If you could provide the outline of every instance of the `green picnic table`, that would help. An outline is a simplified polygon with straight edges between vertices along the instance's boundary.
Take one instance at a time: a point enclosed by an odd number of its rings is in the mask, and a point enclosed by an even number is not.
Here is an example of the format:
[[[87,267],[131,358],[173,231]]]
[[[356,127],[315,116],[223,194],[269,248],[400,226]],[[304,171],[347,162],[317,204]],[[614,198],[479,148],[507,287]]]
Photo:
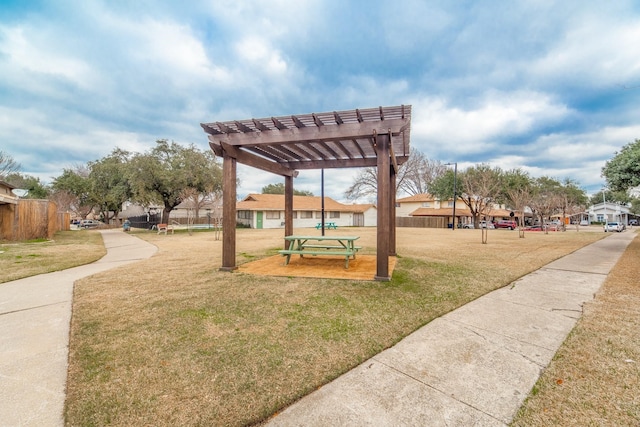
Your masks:
[[[280,250],[279,253],[286,257],[285,265],[289,264],[291,255],[298,254],[301,258],[305,255],[322,255],[345,256],[345,268],[348,268],[349,260],[352,256],[354,260],[357,252],[361,247],[355,246],[354,242],[359,239],[359,236],[298,236],[292,235],[284,237],[286,241],[290,242],[287,249]]]

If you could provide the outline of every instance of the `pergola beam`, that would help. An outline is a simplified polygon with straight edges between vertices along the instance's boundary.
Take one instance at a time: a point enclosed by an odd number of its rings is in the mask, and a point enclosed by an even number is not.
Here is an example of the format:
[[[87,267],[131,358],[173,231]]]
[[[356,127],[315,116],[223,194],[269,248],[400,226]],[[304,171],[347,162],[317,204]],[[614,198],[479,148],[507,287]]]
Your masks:
[[[243,150],[236,147],[225,144],[220,144],[223,152],[244,164],[269,172],[284,176],[297,176],[298,172],[296,170],[282,166],[278,163],[270,161]],[[216,150],[210,142],[210,145],[213,150],[217,154]]]
[[[408,123],[409,119],[390,119],[380,122],[345,123],[333,126],[307,127],[288,127],[273,117],[274,123],[281,132],[266,131],[258,132],[231,132],[222,134],[210,132],[208,127],[203,127],[213,138],[214,142],[222,142],[232,145],[256,145],[311,142],[320,141],[370,138],[373,133],[383,134],[391,131],[394,136],[400,135],[402,131]],[[231,129],[226,125],[225,129]]]

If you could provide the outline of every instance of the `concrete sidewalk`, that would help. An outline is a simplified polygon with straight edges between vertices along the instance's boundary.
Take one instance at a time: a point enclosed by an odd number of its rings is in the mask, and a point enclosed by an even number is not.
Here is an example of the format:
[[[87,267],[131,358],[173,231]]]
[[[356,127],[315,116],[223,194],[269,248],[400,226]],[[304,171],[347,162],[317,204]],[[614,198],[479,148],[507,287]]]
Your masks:
[[[57,272],[45,274],[0,284],[0,426],[62,426],[68,361],[69,329],[71,316],[73,285],[76,280],[152,256],[157,251],[156,247],[118,229],[101,231],[107,252],[103,258],[94,263]]]
[[[300,400],[269,421],[269,426],[507,426],[582,313],[582,305],[592,299],[623,252],[637,233],[629,232],[614,234],[547,265],[505,287],[490,293],[431,322],[389,349],[375,356],[349,372]]]

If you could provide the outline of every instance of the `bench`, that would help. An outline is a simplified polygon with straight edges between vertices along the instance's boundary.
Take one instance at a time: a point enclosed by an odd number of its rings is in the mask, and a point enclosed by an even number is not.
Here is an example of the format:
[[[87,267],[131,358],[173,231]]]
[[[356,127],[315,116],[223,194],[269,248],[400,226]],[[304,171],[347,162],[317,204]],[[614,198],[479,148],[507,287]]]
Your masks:
[[[323,249],[321,247],[317,249],[301,249],[303,250],[295,249],[279,250],[278,252],[284,256],[286,256],[285,265],[288,265],[291,255],[298,254],[302,257],[305,255],[311,255],[315,256],[320,255],[345,256],[345,268],[348,269],[349,260],[352,256],[354,260],[359,247],[354,248],[353,250],[349,250],[341,247],[342,250],[331,250],[327,248]]]
[[[168,224],[158,224],[157,227],[158,231],[157,234],[164,234],[166,235],[168,231],[172,231],[171,232],[172,235],[174,232],[174,227]]]

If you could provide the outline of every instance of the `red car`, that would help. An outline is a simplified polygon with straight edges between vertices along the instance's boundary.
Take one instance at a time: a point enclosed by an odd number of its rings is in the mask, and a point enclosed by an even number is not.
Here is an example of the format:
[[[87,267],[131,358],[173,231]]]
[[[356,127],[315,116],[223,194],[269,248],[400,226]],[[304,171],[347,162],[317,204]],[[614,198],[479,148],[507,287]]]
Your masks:
[[[516,222],[512,220],[500,220],[494,224],[496,229],[501,228],[507,228],[511,230],[513,230],[518,227],[517,226]]]

